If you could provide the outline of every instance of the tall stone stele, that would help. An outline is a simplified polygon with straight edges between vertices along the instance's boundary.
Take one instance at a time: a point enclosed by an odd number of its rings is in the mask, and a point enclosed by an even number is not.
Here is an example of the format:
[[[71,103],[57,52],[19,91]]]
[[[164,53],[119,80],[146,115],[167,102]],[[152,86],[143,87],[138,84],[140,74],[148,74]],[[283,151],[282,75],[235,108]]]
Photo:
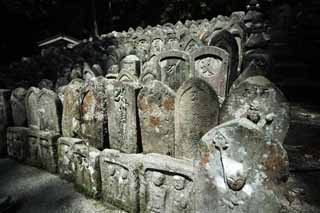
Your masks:
[[[166,85],[161,82],[155,80],[146,84],[142,90],[140,91],[137,99],[138,105],[139,114],[139,118],[141,133],[142,147],[144,153],[158,153],[166,155],[174,156],[174,132],[174,120],[175,98],[175,92]]]
[[[83,89],[84,83],[82,79],[73,79],[66,87],[64,91],[64,102],[63,106],[62,123],[62,132],[63,136],[68,137],[77,137],[80,133],[80,108],[81,100],[80,96]]]
[[[228,89],[230,88],[230,79],[229,58],[229,54],[224,50],[220,48],[216,47],[209,46],[200,48],[193,52],[191,56],[192,66],[192,75],[196,77],[200,78],[204,80],[214,89],[217,94],[219,99],[219,103],[222,104],[226,97],[228,93]]]
[[[157,67],[158,73],[160,73],[161,82],[165,83],[167,85],[176,92],[180,86],[181,86],[183,82],[191,77],[190,56],[187,52],[174,50],[163,52],[157,56],[158,58]]]
[[[81,95],[82,96],[80,110],[81,119],[80,125],[81,133],[81,137],[88,140],[89,144],[94,147],[100,150],[104,149],[107,145],[108,141],[107,120],[106,100],[105,85],[107,80],[101,76],[100,77],[94,78],[89,81],[87,85],[85,85],[83,91]]]
[[[108,131],[109,133],[109,144],[111,149],[115,149],[127,153],[137,153],[138,149],[137,119],[137,113],[136,100],[138,89],[135,85],[128,83],[117,81],[110,81],[106,88],[107,100]]]
[[[26,113],[27,113],[28,127],[34,129],[40,129],[40,119],[39,106],[38,99],[40,91],[38,88],[34,87],[30,87],[27,92],[25,99]]]
[[[61,129],[61,127],[62,105],[61,101],[58,96],[54,91],[43,88],[40,92],[38,97],[38,101],[40,122],[40,130],[46,131],[50,131],[58,133],[60,133]]]
[[[193,159],[198,147],[198,142],[203,135],[209,130],[218,124],[219,106],[218,98],[215,92],[211,86],[203,80],[198,78],[193,78],[184,82],[182,86],[178,90],[175,101],[175,157],[182,158]]]
[[[10,100],[11,104],[11,108],[13,121],[13,125],[16,126],[26,126],[27,124],[27,118],[25,104],[25,97],[27,92],[24,88],[20,87],[15,89],[14,89],[11,94]]]

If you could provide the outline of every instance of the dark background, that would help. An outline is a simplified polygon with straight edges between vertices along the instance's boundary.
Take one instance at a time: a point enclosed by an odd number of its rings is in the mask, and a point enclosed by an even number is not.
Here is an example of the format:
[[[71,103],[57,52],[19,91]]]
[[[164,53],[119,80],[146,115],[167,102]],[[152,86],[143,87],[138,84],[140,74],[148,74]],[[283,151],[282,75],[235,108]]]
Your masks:
[[[130,27],[136,28],[138,26],[146,27],[148,25],[152,26],[169,22],[175,23],[179,20],[206,18],[210,19],[220,14],[229,16],[232,11],[245,9],[245,1],[225,0],[159,0],[155,1],[149,0],[0,0],[0,27],[1,25],[0,49],[2,53],[1,64],[6,64],[13,60],[17,60],[23,56],[28,56],[37,52],[37,42],[52,36],[62,33],[80,39],[88,38],[89,36],[94,35],[93,23],[94,17],[96,17],[99,34],[107,33],[113,30],[120,31],[126,30]]]

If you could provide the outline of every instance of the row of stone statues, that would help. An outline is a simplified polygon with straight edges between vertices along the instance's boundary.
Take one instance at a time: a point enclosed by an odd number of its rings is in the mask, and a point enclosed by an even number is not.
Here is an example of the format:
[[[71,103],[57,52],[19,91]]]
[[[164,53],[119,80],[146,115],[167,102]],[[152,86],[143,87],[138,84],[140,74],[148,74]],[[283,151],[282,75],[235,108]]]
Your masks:
[[[212,21],[218,30],[213,30],[201,21],[200,25],[177,22],[176,26],[187,27],[186,35],[189,42],[200,46],[190,45],[190,49],[175,48],[176,43],[174,39],[177,34],[172,25],[163,26],[162,32],[170,32],[164,45],[171,48],[153,48],[161,51],[155,54],[151,53],[150,40],[140,41],[148,35],[148,31],[156,28],[149,28],[113,34],[124,45],[136,37],[134,51],[113,47],[109,58],[110,68],[105,76],[98,76],[87,63],[71,81],[61,89],[60,95],[45,87],[24,89],[18,88],[13,91],[1,90],[0,97],[0,116],[5,120],[1,123],[2,137],[0,146],[3,150],[7,146],[8,155],[21,161],[47,170],[75,183],[78,188],[90,196],[101,199],[105,203],[127,212],[281,212],[285,207],[286,181],[288,177],[288,156],[282,145],[289,127],[289,106],[281,91],[265,77],[270,62],[266,44],[269,39],[260,6],[256,1],[252,0],[248,6],[248,13],[233,13],[231,20],[236,20],[237,26],[244,26],[250,31],[240,47],[233,33],[222,28],[231,29],[222,20],[227,18],[220,16]],[[198,30],[191,30],[196,27],[204,29],[206,33],[197,38]],[[155,46],[161,45],[160,37]]]

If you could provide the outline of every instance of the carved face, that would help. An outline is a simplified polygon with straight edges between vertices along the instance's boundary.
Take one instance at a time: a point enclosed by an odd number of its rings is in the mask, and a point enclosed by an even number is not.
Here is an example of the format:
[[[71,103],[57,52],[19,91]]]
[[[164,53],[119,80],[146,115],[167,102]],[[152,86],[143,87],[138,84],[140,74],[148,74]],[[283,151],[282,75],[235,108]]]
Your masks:
[[[173,178],[174,180],[174,186],[176,190],[183,190],[185,187],[185,182],[186,184],[185,178],[184,178],[180,176],[175,175]]]
[[[200,74],[206,77],[212,77],[216,75],[220,70],[222,65],[222,61],[218,59],[211,57],[206,57],[199,60],[197,60],[195,64],[196,68]]]
[[[141,50],[146,53],[148,52],[149,48],[149,44],[147,40],[146,39],[142,39],[140,40],[139,40],[137,45],[137,49]]]
[[[151,48],[150,51],[151,55],[155,55],[160,54],[163,48],[164,44],[164,42],[160,39],[154,39],[151,44]]]
[[[154,172],[153,175],[152,180],[154,185],[158,187],[159,187],[164,184],[165,178],[166,177],[162,174],[158,172]]]

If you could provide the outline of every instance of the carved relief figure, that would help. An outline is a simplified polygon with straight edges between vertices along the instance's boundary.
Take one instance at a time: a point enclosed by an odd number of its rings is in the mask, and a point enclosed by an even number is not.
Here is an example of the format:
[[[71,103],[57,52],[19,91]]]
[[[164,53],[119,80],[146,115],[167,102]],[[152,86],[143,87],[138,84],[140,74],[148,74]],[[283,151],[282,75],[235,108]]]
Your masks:
[[[171,193],[172,193],[171,197],[173,203],[171,207],[172,207],[172,211],[170,212],[177,213],[186,212],[190,212],[189,203],[189,196],[188,192],[186,193],[185,191],[187,183],[186,179],[183,177],[178,175],[174,175],[173,178],[173,182],[174,188]]]
[[[157,213],[161,213],[166,212],[166,203],[167,189],[166,189],[164,184],[166,180],[166,179],[165,175],[159,172],[152,172],[151,176],[151,182],[149,186],[149,198],[147,202],[147,212]]]

